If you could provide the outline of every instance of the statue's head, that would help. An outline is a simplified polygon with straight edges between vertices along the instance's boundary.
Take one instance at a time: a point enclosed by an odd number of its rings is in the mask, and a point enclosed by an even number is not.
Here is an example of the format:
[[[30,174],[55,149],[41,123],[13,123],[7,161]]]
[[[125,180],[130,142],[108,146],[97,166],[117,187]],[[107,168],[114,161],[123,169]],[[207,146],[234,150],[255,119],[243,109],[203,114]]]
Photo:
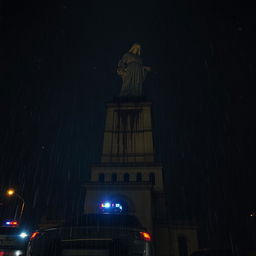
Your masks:
[[[141,45],[138,43],[134,43],[130,49],[129,52],[134,53],[132,54],[140,55],[141,53]]]

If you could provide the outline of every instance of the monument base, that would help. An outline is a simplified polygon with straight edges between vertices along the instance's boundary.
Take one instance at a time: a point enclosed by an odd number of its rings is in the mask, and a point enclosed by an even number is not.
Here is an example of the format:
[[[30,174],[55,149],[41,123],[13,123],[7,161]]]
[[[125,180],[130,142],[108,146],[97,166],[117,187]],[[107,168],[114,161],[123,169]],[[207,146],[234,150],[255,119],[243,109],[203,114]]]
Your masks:
[[[120,97],[113,99],[115,100],[106,104],[106,116],[102,156],[101,161],[103,163],[129,163],[150,162],[154,162],[154,154],[152,130],[151,109],[152,103],[147,101],[141,101],[141,97]]]

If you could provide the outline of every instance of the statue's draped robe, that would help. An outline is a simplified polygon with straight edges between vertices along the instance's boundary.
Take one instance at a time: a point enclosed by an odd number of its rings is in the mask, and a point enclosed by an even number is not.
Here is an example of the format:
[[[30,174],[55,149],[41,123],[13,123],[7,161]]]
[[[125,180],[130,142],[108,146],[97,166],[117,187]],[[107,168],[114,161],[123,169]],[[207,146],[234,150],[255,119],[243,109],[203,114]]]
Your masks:
[[[122,88],[121,89],[120,96],[141,96],[142,94],[142,86],[144,79],[145,81],[146,72],[143,65],[142,60],[139,55],[137,55],[129,52],[125,54],[124,55],[118,64],[118,68],[124,70],[123,81]]]

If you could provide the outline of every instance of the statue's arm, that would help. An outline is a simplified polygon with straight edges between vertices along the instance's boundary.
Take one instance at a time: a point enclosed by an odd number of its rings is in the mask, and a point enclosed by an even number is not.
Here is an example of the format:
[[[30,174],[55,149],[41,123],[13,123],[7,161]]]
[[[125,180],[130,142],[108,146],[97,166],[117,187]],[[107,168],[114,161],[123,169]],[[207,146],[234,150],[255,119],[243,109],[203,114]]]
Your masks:
[[[125,68],[126,65],[125,64],[123,61],[123,59],[121,59],[118,63],[118,68]]]
[[[127,54],[124,54],[120,61],[119,62],[118,67],[126,68],[127,66],[127,62],[128,58]]]
[[[123,80],[126,74],[127,63],[126,61],[127,59],[125,55],[124,55],[120,61],[118,63],[117,74],[122,77]]]

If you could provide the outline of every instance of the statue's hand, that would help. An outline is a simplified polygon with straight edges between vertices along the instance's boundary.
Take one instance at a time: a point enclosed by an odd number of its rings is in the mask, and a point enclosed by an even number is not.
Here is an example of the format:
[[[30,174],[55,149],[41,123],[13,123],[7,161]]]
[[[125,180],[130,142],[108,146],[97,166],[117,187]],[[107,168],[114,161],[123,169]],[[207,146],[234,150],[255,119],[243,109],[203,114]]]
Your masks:
[[[144,69],[148,72],[152,71],[152,68],[148,66],[144,66]]]
[[[123,76],[125,75],[126,71],[124,68],[119,67],[117,70],[117,74],[122,77]]]

